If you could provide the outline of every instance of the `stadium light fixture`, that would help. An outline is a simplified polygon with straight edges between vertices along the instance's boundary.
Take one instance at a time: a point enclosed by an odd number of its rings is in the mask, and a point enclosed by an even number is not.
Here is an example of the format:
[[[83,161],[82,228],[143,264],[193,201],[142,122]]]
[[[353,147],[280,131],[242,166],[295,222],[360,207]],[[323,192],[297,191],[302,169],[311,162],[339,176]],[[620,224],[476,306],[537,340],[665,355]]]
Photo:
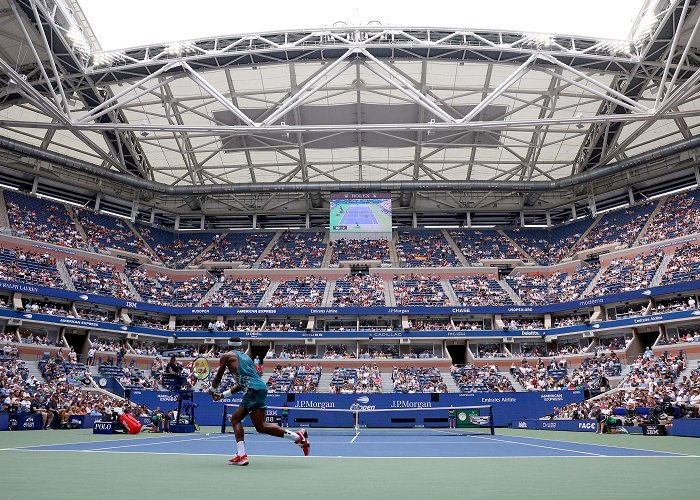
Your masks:
[[[122,61],[126,59],[126,55],[124,51],[107,51],[105,52],[96,52],[92,54],[92,64],[95,66],[110,66],[116,62]]]
[[[166,54],[173,56],[179,56],[191,53],[195,51],[195,45],[191,42],[187,42],[180,41],[169,43],[166,47]]]
[[[554,44],[554,40],[553,36],[549,34],[539,33],[533,33],[525,35],[525,43],[539,47],[550,47]]]
[[[83,57],[89,58],[91,51],[90,46],[81,29],[77,25],[73,25],[67,32],[66,35],[68,39],[71,43],[74,49],[76,49]]]
[[[46,199],[64,204],[67,204],[78,207],[83,207],[83,205],[82,204],[58,197],[53,196],[39,193],[36,193],[36,197],[39,198]]]
[[[633,43],[638,44],[650,36],[657,25],[659,21],[658,15],[654,13],[657,2],[656,2],[648,8],[637,26],[635,31],[632,36]]]
[[[627,40],[608,40],[601,43],[601,48],[606,51],[613,55],[620,54],[624,54],[628,55],[631,54],[631,43]]]
[[[130,217],[126,215],[114,212],[107,210],[101,209],[100,212],[111,216],[127,220],[130,220]]]

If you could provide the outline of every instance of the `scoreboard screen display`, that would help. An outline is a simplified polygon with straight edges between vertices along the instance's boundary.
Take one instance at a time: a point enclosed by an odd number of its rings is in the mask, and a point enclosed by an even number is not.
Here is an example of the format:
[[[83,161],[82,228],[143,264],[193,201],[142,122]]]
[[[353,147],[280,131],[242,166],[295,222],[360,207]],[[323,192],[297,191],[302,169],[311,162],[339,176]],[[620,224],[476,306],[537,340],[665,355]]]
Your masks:
[[[366,193],[332,193],[330,204],[330,230],[334,233],[391,233],[392,227],[392,206],[390,192],[368,192]]]

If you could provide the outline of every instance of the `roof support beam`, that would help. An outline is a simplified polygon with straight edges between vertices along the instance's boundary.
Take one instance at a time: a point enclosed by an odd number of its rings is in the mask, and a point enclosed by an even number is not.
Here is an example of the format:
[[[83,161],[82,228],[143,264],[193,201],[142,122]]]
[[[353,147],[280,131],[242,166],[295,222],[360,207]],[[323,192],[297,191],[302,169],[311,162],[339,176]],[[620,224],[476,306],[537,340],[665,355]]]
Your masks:
[[[287,112],[300,105],[318,90],[329,83],[346,69],[349,65],[338,73],[331,75],[334,70],[350,56],[357,53],[357,49],[352,49],[347,51],[308,81],[294,94],[284,101],[281,106],[259,124],[257,126],[265,126],[273,124]]]
[[[465,123],[469,122],[485,109],[487,106],[501,95],[514,83],[520,79],[528,70],[529,66],[538,58],[537,54],[533,54],[519,67],[491,92],[473,109],[465,116],[458,121],[458,123]]]

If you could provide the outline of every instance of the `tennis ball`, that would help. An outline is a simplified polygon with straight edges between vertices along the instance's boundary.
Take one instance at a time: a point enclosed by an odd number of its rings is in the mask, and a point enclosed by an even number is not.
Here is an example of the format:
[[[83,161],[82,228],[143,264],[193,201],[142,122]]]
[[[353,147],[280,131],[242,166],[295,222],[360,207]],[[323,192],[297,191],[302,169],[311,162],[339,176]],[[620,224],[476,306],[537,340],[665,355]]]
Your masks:
[[[205,437],[209,437],[210,435],[210,433],[206,433],[205,436]]]

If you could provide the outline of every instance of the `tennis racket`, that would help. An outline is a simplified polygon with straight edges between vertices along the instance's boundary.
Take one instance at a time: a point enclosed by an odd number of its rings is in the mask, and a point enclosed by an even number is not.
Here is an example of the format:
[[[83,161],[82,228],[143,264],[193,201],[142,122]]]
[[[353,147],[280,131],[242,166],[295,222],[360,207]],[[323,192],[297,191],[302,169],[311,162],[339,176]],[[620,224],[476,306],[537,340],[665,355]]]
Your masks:
[[[199,380],[205,380],[209,378],[211,374],[211,367],[207,359],[203,356],[199,356],[192,362],[192,370],[195,376]]]

